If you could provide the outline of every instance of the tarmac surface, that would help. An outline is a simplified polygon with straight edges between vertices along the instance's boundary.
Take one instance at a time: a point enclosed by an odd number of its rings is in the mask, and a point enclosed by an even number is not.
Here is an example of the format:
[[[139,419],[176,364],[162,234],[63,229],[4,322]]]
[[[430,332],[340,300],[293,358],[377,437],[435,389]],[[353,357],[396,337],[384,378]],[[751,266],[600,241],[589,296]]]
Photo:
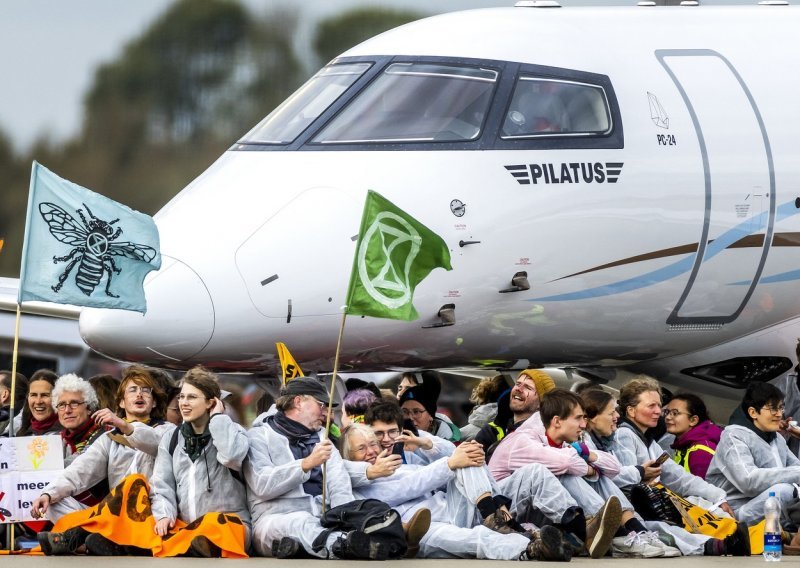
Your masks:
[[[607,558],[596,560],[588,558],[575,558],[570,564],[587,568],[625,567],[674,568],[679,563],[685,568],[703,567],[712,568],[735,564],[737,568],[764,566],[766,562],[759,556],[746,558],[736,557],[708,557],[693,556],[667,559],[641,559]],[[152,560],[139,557],[96,557],[88,556],[54,557],[32,556],[0,556],[2,568],[107,568],[112,561],[115,568],[139,568]],[[353,561],[315,560],[280,560],[269,558],[252,558],[240,560],[224,560],[233,566],[244,568],[268,565],[303,567],[311,563],[334,567],[353,566]],[[387,568],[409,567],[411,563],[424,564],[424,568],[457,568],[464,560],[407,559],[407,560],[381,562],[380,566]],[[212,561],[218,564],[219,559],[175,558],[156,559],[160,568],[183,568],[210,566]],[[468,560],[482,565],[500,568],[509,565],[509,561]],[[800,566],[800,556],[784,556],[782,562]],[[540,563],[555,566],[566,566],[562,563]]]

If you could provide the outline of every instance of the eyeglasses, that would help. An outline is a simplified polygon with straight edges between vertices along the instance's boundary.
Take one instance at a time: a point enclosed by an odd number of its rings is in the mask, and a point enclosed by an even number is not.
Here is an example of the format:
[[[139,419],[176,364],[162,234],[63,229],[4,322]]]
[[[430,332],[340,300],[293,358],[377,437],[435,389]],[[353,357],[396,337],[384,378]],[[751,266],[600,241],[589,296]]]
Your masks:
[[[79,406],[87,404],[85,401],[71,401],[69,402],[59,402],[56,406],[57,411],[62,412],[68,407],[72,410],[76,410]]]
[[[771,414],[776,415],[780,415],[784,413],[785,409],[785,405],[779,405],[777,408],[765,405],[766,406],[763,406],[761,410],[766,410],[770,412]]]
[[[125,389],[126,394],[136,394],[140,393],[144,396],[152,396],[152,388],[148,387],[137,386],[133,385],[135,386],[130,386]]]
[[[388,436],[391,439],[393,439],[400,435],[400,431],[397,427],[386,431],[382,431],[374,430],[374,433],[377,438],[381,439]]]
[[[207,400],[207,397],[201,396],[194,394],[186,394],[180,393],[178,397],[179,402],[187,401],[190,403],[194,403],[200,399]]]
[[[421,415],[426,412],[428,411],[424,409],[406,409],[405,407],[402,411],[404,417],[408,417],[412,416],[417,417]]]
[[[679,410],[675,409],[665,409],[662,411],[662,415],[666,418],[666,417],[675,418],[680,415],[692,416],[690,413],[686,412],[680,412]]]
[[[320,409],[326,409],[328,405],[325,403],[321,402],[312,396],[308,396],[305,400],[310,400],[314,402],[318,405]]]

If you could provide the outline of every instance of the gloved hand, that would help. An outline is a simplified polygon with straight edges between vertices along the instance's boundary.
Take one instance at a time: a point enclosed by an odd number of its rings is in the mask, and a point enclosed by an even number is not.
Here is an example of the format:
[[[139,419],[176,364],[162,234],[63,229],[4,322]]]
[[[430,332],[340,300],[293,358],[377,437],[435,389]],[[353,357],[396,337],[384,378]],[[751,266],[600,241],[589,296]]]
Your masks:
[[[590,451],[588,447],[584,442],[580,442],[576,441],[571,444],[571,445],[576,451],[581,458],[588,461],[590,455]]]

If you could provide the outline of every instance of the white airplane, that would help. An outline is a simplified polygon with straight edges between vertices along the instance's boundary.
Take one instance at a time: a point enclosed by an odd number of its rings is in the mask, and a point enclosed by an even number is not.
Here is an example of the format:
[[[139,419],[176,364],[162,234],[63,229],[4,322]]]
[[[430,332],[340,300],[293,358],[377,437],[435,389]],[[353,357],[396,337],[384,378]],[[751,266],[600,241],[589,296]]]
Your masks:
[[[472,366],[556,366],[607,379],[619,372],[645,371],[665,380],[725,392],[751,378],[767,380],[789,369],[800,327],[797,281],[800,276],[800,162],[798,152],[800,75],[796,72],[800,10],[774,1],[744,7],[649,7],[555,8],[553,2],[521,2],[515,7],[451,13],[414,22],[368,40],[329,63],[157,214],[164,266],[146,279],[147,314],[85,308],[80,319],[81,336],[92,348],[116,358],[180,369],[199,363],[224,371],[275,371],[275,341],[284,341],[305,370],[331,370],[365,193],[374,189],[442,236],[451,250],[453,271],[435,270],[416,290],[414,303],[422,318],[411,322],[355,317],[346,320],[341,359],[343,372]]]

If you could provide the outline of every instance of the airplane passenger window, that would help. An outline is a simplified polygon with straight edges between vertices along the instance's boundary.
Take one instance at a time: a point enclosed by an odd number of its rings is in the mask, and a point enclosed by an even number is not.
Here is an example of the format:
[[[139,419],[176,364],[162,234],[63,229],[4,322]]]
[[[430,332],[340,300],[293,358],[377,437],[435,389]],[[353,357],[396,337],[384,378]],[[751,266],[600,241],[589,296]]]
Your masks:
[[[316,136],[313,142],[331,144],[340,143],[462,141],[474,140],[479,136],[498,77],[497,71],[481,68],[434,63],[396,63],[391,65],[366,88],[326,127]]]
[[[369,63],[354,63],[350,64],[338,64],[326,66],[302,86],[247,134],[242,138],[241,143],[282,144],[290,143],[362,75],[372,65]]]
[[[517,83],[501,132],[501,137],[507,139],[526,138],[534,136],[580,136],[608,134],[611,130],[611,122],[607,99],[602,87],[581,83],[522,76]]]

